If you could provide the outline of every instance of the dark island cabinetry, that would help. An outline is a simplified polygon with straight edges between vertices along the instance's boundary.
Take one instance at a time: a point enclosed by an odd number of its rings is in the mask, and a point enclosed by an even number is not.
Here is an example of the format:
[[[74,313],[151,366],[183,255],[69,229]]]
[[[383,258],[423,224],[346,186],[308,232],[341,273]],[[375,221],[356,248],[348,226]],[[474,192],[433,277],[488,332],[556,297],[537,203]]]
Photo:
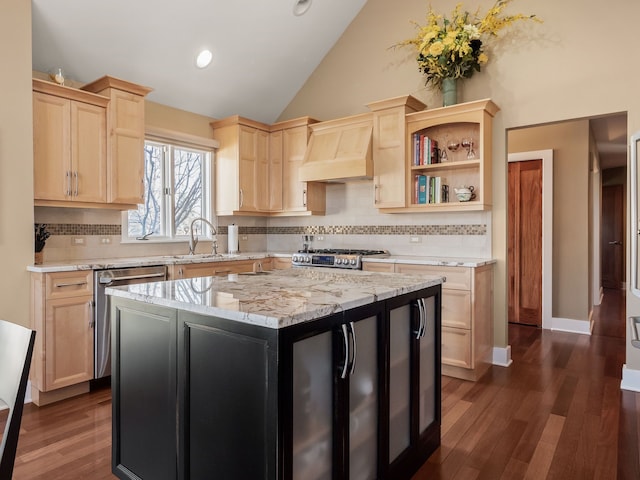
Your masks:
[[[111,297],[114,351],[113,396],[113,472],[121,479],[251,479],[287,480],[340,479],[408,479],[440,444],[440,284],[428,288],[279,329],[260,326],[119,297]]]

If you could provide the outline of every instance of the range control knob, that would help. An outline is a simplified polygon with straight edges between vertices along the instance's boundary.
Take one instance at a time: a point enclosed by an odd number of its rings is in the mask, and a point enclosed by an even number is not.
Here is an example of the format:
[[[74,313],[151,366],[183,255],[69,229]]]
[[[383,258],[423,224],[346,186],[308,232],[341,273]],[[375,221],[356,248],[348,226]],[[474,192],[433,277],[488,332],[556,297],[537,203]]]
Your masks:
[[[304,259],[304,260],[306,263],[310,263],[311,261],[311,257],[307,256]]]
[[[292,257],[292,261],[295,262],[299,261],[298,260],[298,256],[297,255],[293,255]]]
[[[350,264],[354,266],[356,265],[356,260],[357,259],[353,258],[350,260]]]
[[[340,258],[337,258],[335,261],[335,262],[337,265],[341,265],[343,262],[344,261]]]

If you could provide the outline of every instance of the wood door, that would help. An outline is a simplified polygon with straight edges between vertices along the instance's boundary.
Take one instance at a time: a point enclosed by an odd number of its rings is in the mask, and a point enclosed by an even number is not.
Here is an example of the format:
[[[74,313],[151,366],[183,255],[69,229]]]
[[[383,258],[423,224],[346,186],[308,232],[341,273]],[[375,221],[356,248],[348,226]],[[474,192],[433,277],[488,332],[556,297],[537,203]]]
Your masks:
[[[256,211],[256,176],[258,159],[257,138],[257,129],[240,125],[239,130],[239,189],[240,201],[239,210],[244,211]]]
[[[46,301],[44,353],[45,357],[45,391],[57,389],[93,379],[93,347],[93,337],[92,319],[93,313],[92,302],[93,296],[61,298]]]
[[[302,211],[306,210],[306,182],[301,182],[298,178],[298,171],[303,160],[307,144],[308,131],[308,126],[302,126],[284,130],[283,135],[283,209],[286,211]]]
[[[109,110],[109,133],[108,176],[109,182],[108,189],[108,201],[113,203],[132,204],[143,203],[144,187],[144,97],[119,90],[112,89]]]
[[[282,210],[283,206],[283,131],[270,132],[269,141],[269,210],[277,212]]]
[[[624,194],[622,185],[612,185],[602,187],[601,254],[601,271],[602,287],[620,289],[624,287],[624,264],[623,260],[624,250],[624,223],[623,198]]]
[[[509,322],[528,324],[542,326],[542,164],[542,160],[531,160],[520,162],[511,162],[508,166],[508,205],[509,213],[508,238]]]
[[[77,201],[106,203],[107,196],[106,175],[106,109],[99,106],[71,101],[71,130],[72,200]]]
[[[34,177],[34,199],[39,200],[69,200],[71,166],[70,161],[71,156],[70,129],[70,100],[34,91],[33,95]]]

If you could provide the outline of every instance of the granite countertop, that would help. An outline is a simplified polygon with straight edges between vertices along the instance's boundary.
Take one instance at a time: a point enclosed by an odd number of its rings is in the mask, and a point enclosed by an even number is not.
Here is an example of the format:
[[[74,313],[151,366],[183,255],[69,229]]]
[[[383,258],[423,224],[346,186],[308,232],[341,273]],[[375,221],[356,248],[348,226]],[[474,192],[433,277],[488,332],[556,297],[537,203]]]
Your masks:
[[[347,272],[320,268],[295,268],[258,273],[234,274],[225,277],[207,277],[121,286],[106,289],[106,294],[178,309],[276,329],[324,317],[335,313],[443,283],[442,278],[437,276],[378,273],[355,270]]]
[[[181,254],[139,257],[90,259],[49,262],[39,265],[30,265],[26,267],[28,271],[41,273],[84,270],[97,270],[113,268],[123,268],[140,266],[185,264],[242,260],[253,260],[271,257],[291,257],[291,252],[280,253],[276,252],[249,252],[236,254],[197,254],[193,255]],[[363,262],[382,263],[399,263],[446,266],[479,267],[485,265],[495,263],[495,259],[477,258],[391,255],[384,257],[363,257]]]
[[[395,255],[391,255],[387,257],[363,257],[363,263],[367,262],[376,263],[391,263],[414,264],[438,266],[478,267],[490,264],[496,263],[496,259],[486,258],[443,257],[415,256]]]
[[[185,254],[139,257],[91,259],[74,260],[55,262],[48,262],[44,264],[27,266],[27,271],[43,273],[65,271],[90,270],[97,270],[113,268],[122,268],[142,266],[184,264],[216,262],[261,259],[269,257],[291,256],[291,254],[270,253],[262,252],[248,252],[250,253],[228,254],[197,254],[191,255]]]

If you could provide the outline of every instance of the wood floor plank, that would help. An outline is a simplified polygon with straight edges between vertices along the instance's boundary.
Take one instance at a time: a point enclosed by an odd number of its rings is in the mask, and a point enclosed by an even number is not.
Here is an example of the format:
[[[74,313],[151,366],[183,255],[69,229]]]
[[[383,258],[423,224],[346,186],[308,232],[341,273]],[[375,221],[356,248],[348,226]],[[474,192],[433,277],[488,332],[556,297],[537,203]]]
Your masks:
[[[526,480],[538,480],[546,477],[550,467],[562,432],[564,427],[565,417],[553,414],[548,417],[547,422],[531,461],[529,463],[525,476]]]

